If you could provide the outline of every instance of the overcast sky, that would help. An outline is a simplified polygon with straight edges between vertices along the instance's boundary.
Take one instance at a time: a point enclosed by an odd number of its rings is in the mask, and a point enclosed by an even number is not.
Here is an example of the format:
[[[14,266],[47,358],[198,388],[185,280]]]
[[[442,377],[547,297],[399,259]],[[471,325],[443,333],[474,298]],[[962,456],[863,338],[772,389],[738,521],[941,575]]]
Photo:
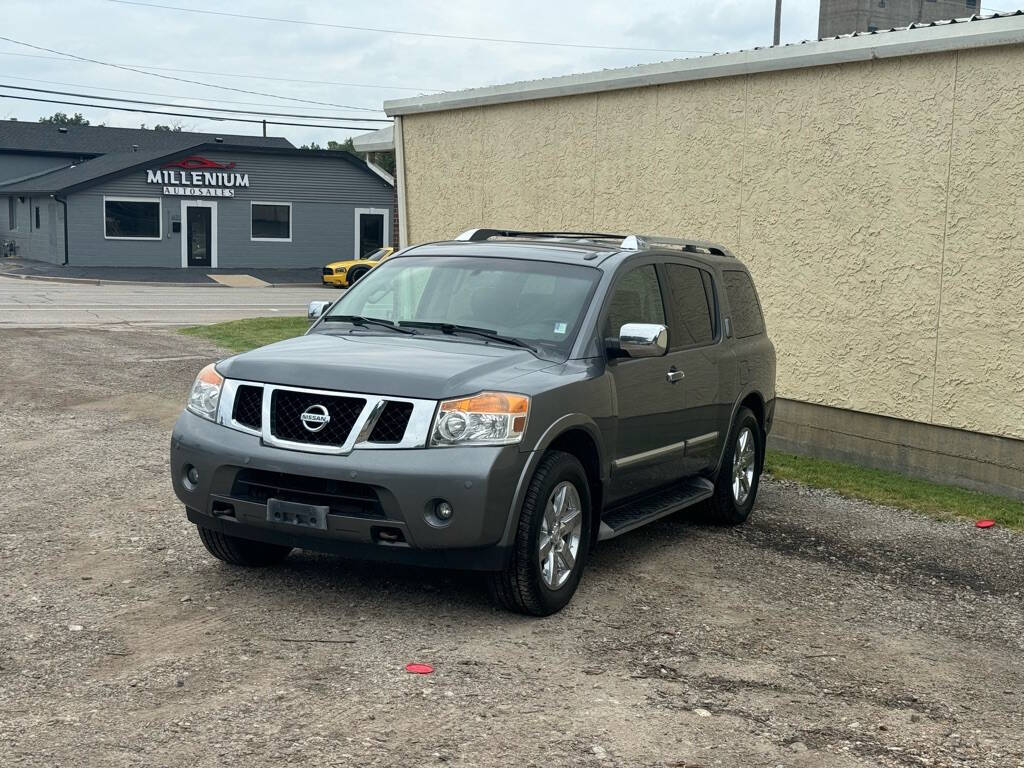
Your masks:
[[[771,44],[773,0],[661,0],[631,4],[601,0],[585,2],[412,2],[401,0],[349,3],[309,0],[300,3],[212,0],[138,0],[170,6],[346,25],[439,34],[665,50],[609,50],[458,40],[279,23],[117,3],[110,0],[3,0],[1,35],[38,46],[93,59],[150,70],[164,75],[270,95],[256,95],[170,80],[69,59],[0,40],[0,84],[170,102],[180,111],[199,105],[307,114],[385,117],[338,106],[379,109],[383,101],[438,90],[451,90],[665,60],[696,54],[675,52],[724,52]],[[0,117],[34,121],[55,111],[81,112],[94,124],[134,127],[163,123],[180,125],[186,130],[257,134],[259,126],[1,99]],[[782,42],[801,41],[816,36],[818,0],[784,0]],[[270,135],[283,135],[297,145],[343,138],[362,131],[270,126]],[[82,101],[86,99],[0,89],[0,93]]]

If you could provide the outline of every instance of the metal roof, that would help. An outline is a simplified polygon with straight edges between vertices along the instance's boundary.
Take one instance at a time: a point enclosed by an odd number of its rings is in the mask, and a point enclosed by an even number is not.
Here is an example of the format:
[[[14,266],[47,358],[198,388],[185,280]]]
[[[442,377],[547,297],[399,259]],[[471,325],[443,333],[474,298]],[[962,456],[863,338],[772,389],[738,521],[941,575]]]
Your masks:
[[[756,73],[983,47],[1024,43],[1024,12],[1016,11],[927,23],[913,24],[908,27],[851,34],[826,39],[621,68],[386,101],[383,106],[387,115],[398,116],[539,99]]]
[[[382,152],[394,150],[394,132],[393,125],[389,125],[385,127],[368,133],[355,136],[352,139],[355,150],[361,152]]]
[[[285,138],[214,134],[96,126],[59,126],[48,123],[5,120],[0,122],[0,151],[49,154],[86,155],[99,155],[115,152],[131,152],[134,144],[139,150],[174,149],[186,144],[192,146],[222,139],[224,143],[239,145],[268,146],[292,148],[292,144]]]

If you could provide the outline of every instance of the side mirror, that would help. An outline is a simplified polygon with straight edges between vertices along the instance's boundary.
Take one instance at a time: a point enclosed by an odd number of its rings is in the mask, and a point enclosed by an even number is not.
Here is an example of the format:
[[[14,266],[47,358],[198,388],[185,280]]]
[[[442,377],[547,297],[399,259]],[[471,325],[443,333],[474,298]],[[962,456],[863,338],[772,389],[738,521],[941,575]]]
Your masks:
[[[629,323],[621,326],[619,337],[619,353],[630,358],[642,358],[662,356],[666,354],[668,346],[668,330],[666,326],[658,324],[634,323]]]
[[[331,306],[332,302],[326,301],[312,301],[308,303],[307,317],[310,322],[312,322],[320,318],[329,307]]]

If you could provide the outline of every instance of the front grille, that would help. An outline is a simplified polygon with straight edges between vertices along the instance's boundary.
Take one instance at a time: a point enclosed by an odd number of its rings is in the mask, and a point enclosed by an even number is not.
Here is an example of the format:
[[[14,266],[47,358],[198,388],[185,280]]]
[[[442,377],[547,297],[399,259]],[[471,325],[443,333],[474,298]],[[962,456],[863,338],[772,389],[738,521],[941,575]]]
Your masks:
[[[326,267],[322,270],[322,275],[332,275],[334,274],[334,270],[332,268]]]
[[[376,491],[370,486],[363,484],[253,469],[243,469],[238,472],[232,485],[231,496],[236,499],[265,505],[270,498],[293,502],[329,507],[331,514],[365,518],[384,519],[385,515]]]
[[[249,385],[242,385],[237,388],[235,395],[234,407],[232,417],[238,423],[256,430],[260,430],[262,425],[262,412],[263,388]]]
[[[342,445],[347,438],[366,401],[360,398],[326,395],[286,390],[274,390],[270,401],[272,434],[282,440],[320,445]],[[329,419],[322,429],[315,431],[309,430],[300,418],[305,411],[317,405],[326,408]]]
[[[412,403],[396,401],[388,401],[380,415],[369,437],[369,442],[380,443],[397,443],[401,442],[413,410]]]

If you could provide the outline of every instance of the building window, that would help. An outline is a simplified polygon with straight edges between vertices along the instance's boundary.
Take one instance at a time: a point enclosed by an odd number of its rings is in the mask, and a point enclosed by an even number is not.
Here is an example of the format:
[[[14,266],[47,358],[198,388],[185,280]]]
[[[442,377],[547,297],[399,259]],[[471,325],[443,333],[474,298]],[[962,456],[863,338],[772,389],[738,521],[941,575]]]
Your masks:
[[[9,229],[10,231],[16,230],[17,226],[17,216],[16,197],[8,197],[8,203]]]
[[[971,8],[977,8],[978,5],[977,0],[966,0],[966,7]]]
[[[879,0],[878,3],[878,7],[882,8],[886,7],[886,0]]]
[[[38,230],[41,228],[40,217],[40,207],[36,205],[35,210],[35,229]]]
[[[291,203],[259,202],[254,201],[251,205],[251,240],[258,241],[262,240],[291,241]]]
[[[106,239],[151,240],[159,240],[162,236],[161,224],[162,218],[162,209],[160,200],[151,198],[116,198],[104,197],[104,233]]]

